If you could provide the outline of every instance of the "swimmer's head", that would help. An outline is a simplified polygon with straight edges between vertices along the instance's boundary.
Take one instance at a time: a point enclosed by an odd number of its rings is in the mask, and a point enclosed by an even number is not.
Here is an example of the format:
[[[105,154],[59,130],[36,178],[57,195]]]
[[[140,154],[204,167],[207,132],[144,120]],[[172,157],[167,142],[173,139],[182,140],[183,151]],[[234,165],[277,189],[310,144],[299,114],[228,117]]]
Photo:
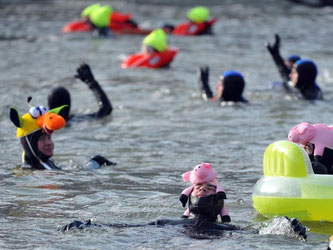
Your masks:
[[[62,106],[48,111],[45,107],[42,106],[30,107],[29,112],[21,116],[16,108],[12,107],[9,113],[10,119],[17,128],[17,136],[20,140],[24,150],[24,159],[29,162],[36,162],[50,158],[53,154],[53,143],[51,139],[51,135],[54,130],[58,130],[65,126],[65,121],[63,117],[58,114],[64,109],[66,109],[66,106]],[[31,99],[28,98],[29,103]]]
[[[216,188],[217,188],[215,184],[213,183],[203,183],[195,185],[191,194],[192,196],[197,197],[203,197],[211,195],[216,193]]]
[[[313,61],[309,60],[302,59],[297,61],[296,61],[292,69],[292,71],[290,75],[291,80],[296,88],[302,89],[306,89],[315,85],[315,81],[317,76],[317,67],[315,63]]]
[[[201,6],[197,6],[189,10],[187,14],[187,18],[191,21],[195,23],[201,23],[207,21],[210,15],[209,9],[205,7]]]
[[[55,87],[51,92],[48,97],[48,104],[50,109],[51,109],[62,106],[63,105],[67,105],[68,107],[67,109],[62,111],[60,114],[66,120],[68,120],[69,116],[70,109],[71,105],[71,99],[69,91],[66,88],[62,87]]]
[[[168,24],[164,24],[162,27],[162,28],[165,32],[167,34],[171,34],[173,31],[175,27],[173,26],[175,25]]]
[[[189,198],[189,208],[191,213],[196,217],[201,219],[205,219],[209,221],[216,221],[218,215],[221,211],[223,207],[224,203],[224,199],[217,199],[215,194],[216,192],[216,187],[211,184],[212,183],[207,183],[206,188],[209,189],[205,192],[204,196],[199,196],[202,194],[196,194],[194,190],[193,190],[191,195]]]
[[[241,73],[234,71],[226,71],[220,76],[219,81],[219,83],[217,87],[218,89],[218,94],[219,98],[225,101],[240,101],[243,99],[242,94],[245,87],[245,82],[244,78]]]

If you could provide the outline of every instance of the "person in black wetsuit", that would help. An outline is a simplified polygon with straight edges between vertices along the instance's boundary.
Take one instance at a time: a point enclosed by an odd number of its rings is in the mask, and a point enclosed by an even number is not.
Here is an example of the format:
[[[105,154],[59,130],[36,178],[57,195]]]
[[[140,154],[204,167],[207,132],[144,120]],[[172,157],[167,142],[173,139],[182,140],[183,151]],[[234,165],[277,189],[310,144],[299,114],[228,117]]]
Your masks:
[[[233,71],[225,71],[220,77],[218,82],[216,86],[217,91],[217,95],[214,96],[209,86],[209,67],[201,67],[198,71],[198,82],[201,94],[202,99],[205,100],[214,101],[218,100],[221,102],[240,102],[247,103],[248,101],[242,96],[245,85],[245,81],[243,77],[239,72]]]
[[[23,148],[22,161],[22,169],[55,170],[61,169],[50,159],[53,155],[54,145],[51,136],[54,130],[58,130],[65,126],[65,121],[61,114],[62,112],[66,112],[67,106],[65,105],[58,108],[53,109],[49,111],[43,106],[31,107],[28,113],[21,116],[20,115],[16,108],[12,107],[9,113],[10,119],[17,128],[17,137],[19,138]],[[96,154],[88,163],[86,167],[89,169],[95,169],[105,164],[110,165],[114,164],[102,156]],[[28,102],[32,99],[29,97]]]
[[[308,60],[302,60],[299,56],[295,55],[290,56],[286,62],[280,54],[279,47],[280,49],[280,38],[278,34],[275,34],[275,40],[273,46],[268,42],[266,43],[266,47],[273,59],[276,65],[281,76],[283,82],[283,86],[287,92],[291,92],[294,86],[301,94],[304,99],[310,100],[323,99],[323,95],[320,87],[316,84],[315,80],[317,75],[317,67],[312,61]]]
[[[74,221],[60,228],[59,231],[64,232],[69,231],[76,228],[81,230],[91,226],[104,227],[113,227],[117,228],[136,227],[150,226],[155,225],[159,226],[170,225],[182,225],[185,229],[184,233],[195,238],[199,234],[214,235],[218,236],[223,234],[226,231],[240,230],[239,227],[229,224],[217,222],[217,217],[223,206],[224,198],[216,195],[216,187],[214,194],[211,194],[210,190],[212,186],[210,183],[200,183],[200,192],[192,192],[188,202],[189,208],[193,218],[186,218],[175,220],[167,219],[163,219],[144,224],[97,224],[90,221],[92,220],[82,221]],[[293,229],[296,232],[305,239],[307,238],[306,229],[296,218],[290,220],[286,217],[290,221],[290,225]]]
[[[70,94],[68,90],[63,87],[57,87],[52,90],[48,97],[48,104],[50,109],[64,105],[68,105],[69,108],[61,114],[64,117],[66,121],[80,121],[94,118],[99,119],[97,118],[102,118],[106,116],[111,114],[112,110],[112,106],[107,96],[99,84],[95,79],[92,73],[89,65],[83,62],[77,69],[77,75],[74,77],[81,79],[85,83],[86,83],[93,93],[97,101],[99,108],[97,112],[89,114],[77,115],[70,114],[71,100]]]
[[[333,150],[329,148],[325,147],[324,151],[323,156],[314,156],[315,145],[311,143],[307,143],[306,145],[301,145],[305,150],[309,156],[312,165],[313,171],[316,174],[329,174],[333,175]]]

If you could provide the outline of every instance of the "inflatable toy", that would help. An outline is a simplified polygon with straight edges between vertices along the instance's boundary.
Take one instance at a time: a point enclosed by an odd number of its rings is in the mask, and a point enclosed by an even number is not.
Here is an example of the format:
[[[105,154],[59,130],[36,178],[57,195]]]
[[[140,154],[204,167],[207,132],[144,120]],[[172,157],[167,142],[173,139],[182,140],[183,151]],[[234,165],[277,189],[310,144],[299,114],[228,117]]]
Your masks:
[[[259,213],[267,217],[282,216],[296,217],[303,221],[324,221],[333,222],[333,215],[332,211],[333,201],[333,175],[324,175],[314,174],[312,168],[310,160],[305,150],[298,144],[287,141],[278,141],[269,145],[265,151],[263,161],[263,175],[256,183],[252,194],[253,206]]]
[[[311,143],[315,145],[314,156],[318,155],[322,157],[325,147],[333,149],[333,126],[328,126],[324,124],[314,124],[314,125],[304,122],[297,125],[291,129],[288,135],[289,141],[304,145]]]
[[[210,163],[201,163],[201,164],[194,167],[194,169],[183,174],[182,173],[182,177],[185,183],[186,182],[190,181],[193,185],[183,190],[182,194],[188,197],[189,197],[195,186],[196,185],[202,183],[214,183],[216,187],[216,193],[220,192],[224,193],[224,197],[225,195],[225,191],[216,179],[217,174],[215,170],[212,168]],[[224,204],[222,211],[221,212],[221,219],[222,217],[223,216],[229,216],[229,212]],[[188,208],[183,215],[188,216],[189,216],[190,212]]]
[[[136,67],[140,67],[157,68],[169,66],[169,65],[172,61],[178,52],[178,49],[172,48],[168,48],[166,51],[162,52],[157,52],[153,54],[149,55],[143,53],[139,53],[133,54],[131,55],[122,62],[121,66],[123,69]]]

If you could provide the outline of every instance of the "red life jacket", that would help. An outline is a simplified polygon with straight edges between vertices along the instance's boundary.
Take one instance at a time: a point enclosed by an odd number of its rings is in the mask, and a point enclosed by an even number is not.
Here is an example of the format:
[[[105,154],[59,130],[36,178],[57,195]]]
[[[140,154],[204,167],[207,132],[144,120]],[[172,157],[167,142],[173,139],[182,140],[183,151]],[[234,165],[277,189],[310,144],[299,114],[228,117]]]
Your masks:
[[[172,33],[173,35],[177,35],[182,36],[182,35],[186,36],[192,36],[199,35],[205,33],[205,30],[211,27],[217,20],[217,18],[211,18],[211,19],[205,22],[199,23],[188,22],[180,24],[176,26]]]
[[[92,28],[91,24],[87,23],[82,20],[78,20],[80,21],[75,21],[67,23],[63,28],[62,31],[62,33],[81,32],[90,31]]]
[[[168,48],[166,51],[162,52],[157,52],[151,55],[147,55],[142,53],[138,53],[131,55],[126,59],[125,59],[121,65],[122,69],[128,68],[139,67],[158,68],[168,66],[172,61],[178,51],[178,49],[172,48]]]

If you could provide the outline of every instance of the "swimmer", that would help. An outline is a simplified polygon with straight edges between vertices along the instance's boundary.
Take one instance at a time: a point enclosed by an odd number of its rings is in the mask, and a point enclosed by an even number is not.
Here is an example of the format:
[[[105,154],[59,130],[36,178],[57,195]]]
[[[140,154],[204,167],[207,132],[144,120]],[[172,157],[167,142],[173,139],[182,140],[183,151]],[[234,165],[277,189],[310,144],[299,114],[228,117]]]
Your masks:
[[[54,144],[52,140],[52,135],[55,130],[58,130],[65,126],[65,119],[60,114],[67,109],[66,105],[48,111],[44,106],[31,107],[28,113],[24,114],[22,118],[16,108],[10,108],[10,119],[17,128],[17,137],[19,138],[23,148],[22,161],[22,169],[51,170],[58,170],[60,169],[51,159],[54,149]],[[87,164],[87,169],[95,169],[100,167],[103,165],[115,165],[102,156],[96,155]],[[29,98],[28,103],[30,102],[31,98]]]
[[[66,232],[75,229],[83,230],[88,227],[94,226],[101,227],[123,228],[132,227],[156,226],[175,225],[180,225],[184,227],[185,233],[192,237],[196,237],[198,234],[207,235],[214,235],[219,236],[223,234],[224,232],[229,231],[242,230],[238,227],[230,224],[218,223],[217,221],[217,217],[223,206],[223,200],[217,196],[215,188],[211,187],[209,183],[200,184],[195,187],[189,200],[190,210],[194,217],[188,219],[184,218],[179,220],[163,219],[144,224],[124,224],[120,223],[116,224],[97,224],[90,221],[92,220],[82,221],[74,221],[60,228],[59,231]],[[305,240],[307,238],[306,229],[296,218],[291,219],[285,217],[288,221],[291,229]]]
[[[76,115],[70,114],[71,103],[71,99],[69,91],[63,87],[57,87],[52,90],[48,97],[48,104],[50,109],[64,105],[66,105],[69,107],[61,115],[65,118],[66,122],[71,121],[79,121],[91,119],[95,118],[96,119],[102,118],[106,116],[111,114],[112,110],[112,106],[107,96],[99,84],[95,79],[92,73],[89,65],[83,62],[77,69],[77,74],[75,77],[86,83],[93,93],[96,99],[97,103],[99,107],[98,111],[94,113],[81,115]]]
[[[92,28],[92,36],[102,36],[106,37],[112,34],[109,28],[111,17],[110,19],[111,14],[113,11],[112,7],[108,5],[102,6],[99,4],[93,4],[88,6],[82,11],[81,16],[84,22],[90,24]]]
[[[283,86],[287,92],[291,92],[292,88],[296,89],[300,92],[304,99],[311,100],[320,99],[324,98],[320,88],[315,81],[317,74],[317,68],[313,61],[307,60],[303,60],[297,55],[290,55],[286,61],[282,58],[279,51],[280,45],[280,38],[278,34],[275,34],[275,40],[273,45],[267,42],[266,47],[273,59],[276,65],[281,76],[283,82]]]
[[[164,30],[162,29],[157,29],[153,31],[147,36],[146,36],[142,42],[142,53],[146,55],[150,56],[159,52],[163,52],[166,51],[168,46],[167,41],[167,36]]]
[[[243,77],[239,72],[233,71],[225,71],[220,77],[216,86],[217,91],[217,95],[214,96],[209,86],[209,66],[199,68],[198,73],[198,81],[200,89],[202,99],[205,100],[214,101],[218,100],[221,102],[230,102],[228,101],[237,102],[241,102],[245,103],[249,102],[242,96],[243,91],[245,87],[245,81]]]
[[[209,9],[203,6],[197,6],[193,8],[192,8],[188,11],[187,16],[188,21],[175,26],[175,27],[170,25],[164,27],[168,28],[169,26],[168,32],[169,32],[174,35],[187,36],[205,35],[209,35],[213,34],[212,29],[213,24],[215,23],[217,19],[215,18],[210,18],[210,13]]]

